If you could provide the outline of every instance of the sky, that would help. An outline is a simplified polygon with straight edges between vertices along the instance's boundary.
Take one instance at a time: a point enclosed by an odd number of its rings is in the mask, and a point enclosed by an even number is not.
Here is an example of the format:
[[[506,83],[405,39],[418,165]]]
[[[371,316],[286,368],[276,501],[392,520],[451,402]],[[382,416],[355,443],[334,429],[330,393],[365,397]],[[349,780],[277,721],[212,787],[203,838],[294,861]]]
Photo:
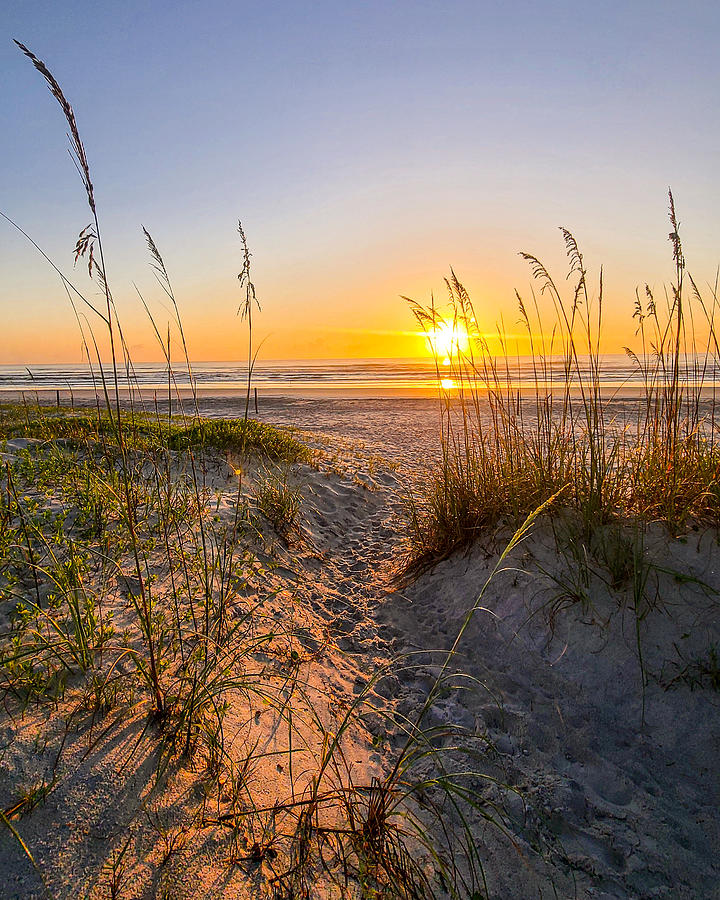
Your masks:
[[[0,17],[0,211],[17,222],[91,299],[99,293],[72,255],[77,233],[91,220],[80,180],[67,153],[65,119],[41,77],[11,41],[17,37],[47,63],[74,108],[91,167],[110,282],[132,356],[138,362],[162,358],[138,296],[139,290],[161,324],[168,318],[147,257],[141,226],[150,230],[170,272],[194,360],[240,360],[246,352],[246,332],[236,313],[242,299],[237,277],[243,263],[236,221],[242,220],[252,252],[252,275],[262,307],[254,322],[264,359],[419,356],[426,350],[404,295],[423,302],[444,297],[444,278],[452,267],[472,295],[480,328],[491,332],[501,317],[508,332],[517,330],[516,290],[529,296],[531,276],[518,251],[534,252],[565,282],[561,225],[577,235],[593,278],[603,265],[605,293],[605,348],[612,353],[628,342],[635,287],[648,283],[658,291],[673,275],[667,211],[667,186],[673,188],[689,266],[699,283],[712,282],[720,256],[720,119],[715,115],[720,74],[720,5],[709,2],[437,2],[326,0],[265,2],[41,2],[5,0]],[[83,358],[78,327],[59,279],[23,237],[0,219],[0,363],[78,362]]]

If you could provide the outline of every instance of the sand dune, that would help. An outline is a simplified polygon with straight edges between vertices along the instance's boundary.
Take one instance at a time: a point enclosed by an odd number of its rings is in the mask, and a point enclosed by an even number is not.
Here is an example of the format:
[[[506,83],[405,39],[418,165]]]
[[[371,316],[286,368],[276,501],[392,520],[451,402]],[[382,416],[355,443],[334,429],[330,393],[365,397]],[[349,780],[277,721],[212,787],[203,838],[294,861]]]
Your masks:
[[[478,815],[471,821],[491,897],[708,898],[719,896],[720,799],[716,760],[720,736],[720,697],[694,663],[719,641],[720,552],[715,534],[696,532],[676,540],[651,528],[641,550],[653,601],[635,609],[631,582],[609,587],[607,572],[594,563],[585,580],[570,547],[542,519],[490,583],[452,665],[472,678],[442,693],[427,712],[427,725],[449,723],[465,730],[441,747],[447,766],[472,764],[483,776],[473,786],[503,830]],[[295,466],[289,478],[303,496],[298,527],[287,540],[265,528],[255,546],[254,574],[244,588],[249,603],[264,594],[263,621],[276,623],[274,642],[248,662],[248,673],[263,672],[277,697],[292,691],[298,739],[306,743],[290,771],[287,723],[273,703],[263,704],[252,691],[235,691],[226,721],[226,742],[239,767],[254,749],[250,773],[255,804],[271,809],[278,800],[304,793],[321,752],[314,716],[331,731],[379,670],[388,671],[358,708],[343,745],[345,762],[364,783],[388,770],[403,740],[402,723],[422,708],[442,659],[511,535],[496,533],[466,556],[450,557],[407,585],[396,581],[403,553],[403,496],[435,455],[433,407],[418,401],[409,407],[392,400],[331,410],[325,403],[278,402],[264,414],[294,428],[319,451],[315,465]],[[63,704],[2,717],[0,782],[3,798],[15,797],[23,786],[43,780],[52,786],[45,800],[15,824],[56,898],[108,896],[108,855],[129,837],[127,897],[254,897],[268,894],[273,862],[228,865],[228,834],[217,824],[227,808],[227,797],[206,794],[204,773],[188,765],[157,779],[157,734],[140,707],[127,706],[102,718],[87,714],[65,718]],[[46,897],[42,881],[7,830],[0,837],[1,897]],[[212,453],[204,459],[205,481],[221,521],[234,515],[239,460]],[[314,896],[339,896],[319,872]],[[260,471],[251,465],[244,473],[244,490],[250,490]],[[120,622],[128,585],[119,585],[116,616]],[[11,460],[23,444],[10,442],[4,451]]]

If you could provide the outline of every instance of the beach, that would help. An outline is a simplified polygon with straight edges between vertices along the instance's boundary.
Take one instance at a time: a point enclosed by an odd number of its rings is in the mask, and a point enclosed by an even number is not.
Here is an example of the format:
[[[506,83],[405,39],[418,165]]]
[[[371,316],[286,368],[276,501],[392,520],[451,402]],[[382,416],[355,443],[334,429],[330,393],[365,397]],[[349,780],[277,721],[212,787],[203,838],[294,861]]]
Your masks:
[[[1,62],[6,98],[1,228],[3,339],[0,355],[0,900],[720,900],[720,271],[713,256],[717,138],[712,138],[718,8],[705,2],[677,12],[619,3],[565,9],[546,4],[212,4],[124,5],[12,4]]]
[[[589,576],[585,603],[570,603],[565,583],[578,574],[558,547],[558,526],[540,518],[483,589],[512,533],[505,528],[488,535],[469,552],[456,554],[412,579],[399,578],[406,553],[405,521],[408,490],[415,490],[440,453],[437,404],[426,400],[318,400],[278,398],[262,402],[261,418],[291,429],[314,453],[313,463],[294,464],[288,476],[301,497],[297,528],[285,539],[266,527],[252,546],[253,562],[242,593],[243,602],[263,600],[263,621],[276,621],[277,645],[249,655],[281,693],[286,691],[291,658],[296,741],[306,744],[292,765],[286,718],[270,700],[246,689],[230,690],[223,732],[234,766],[250,765],[253,804],[281,822],[280,802],[304,795],[324,746],[315,719],[332,735],[350,707],[354,716],[343,734],[342,764],[332,778],[351,777],[368,784],[390,770],[406,739],[408,723],[422,709],[447,651],[475,605],[451,666],[455,679],[433,698],[422,723],[438,732],[430,742],[448,770],[470,770],[478,805],[465,813],[490,898],[565,897],[717,897],[720,822],[716,755],[720,730],[720,696],[691,665],[719,640],[716,592],[720,587],[720,553],[715,532],[699,531],[672,538],[659,527],[650,529],[643,543],[655,600],[638,614],[627,586],[610,591],[606,577]],[[126,700],[109,712],[72,712],[68,700],[52,709],[43,704],[4,716],[0,761],[3,798],[18,797],[29,785],[48,784],[47,796],[13,824],[31,851],[37,870],[6,831],[0,840],[3,897],[108,897],[108,858],[125,844],[125,897],[256,897],[276,889],[279,864],[272,856],[252,860],[258,822],[238,840],[245,849],[234,862],[227,843],[228,788],[209,792],[201,766],[185,764],[158,774],[157,737],[142,708]],[[218,521],[229,521],[237,504],[238,470],[244,470],[243,493],[263,474],[261,466],[207,450],[202,474]],[[314,896],[355,896],[318,870],[310,879]],[[241,415],[241,401],[203,400],[201,413],[212,416]],[[126,617],[128,586],[121,581],[113,596],[115,619]],[[27,441],[10,440],[3,453],[9,462],[28,451]],[[419,759],[414,776],[431,778],[432,756]],[[454,813],[440,793],[435,799],[451,822]]]

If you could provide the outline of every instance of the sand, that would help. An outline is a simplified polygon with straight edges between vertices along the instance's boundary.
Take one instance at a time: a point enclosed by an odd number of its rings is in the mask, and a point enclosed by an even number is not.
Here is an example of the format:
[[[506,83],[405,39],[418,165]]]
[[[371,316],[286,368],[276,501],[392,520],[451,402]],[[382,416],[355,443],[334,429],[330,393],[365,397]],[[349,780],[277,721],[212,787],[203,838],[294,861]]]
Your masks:
[[[586,585],[571,546],[560,554],[549,522],[541,519],[477,600],[510,534],[493,534],[470,553],[447,559],[407,585],[395,581],[404,551],[403,502],[438,456],[436,407],[430,400],[263,400],[261,418],[293,427],[321,453],[315,466],[297,466],[291,476],[303,495],[299,529],[288,542],[267,531],[257,548],[258,572],[247,596],[270,592],[264,613],[278,622],[278,649],[262,664],[276,683],[291,652],[299,719],[311,709],[331,728],[382,666],[392,671],[353,718],[344,754],[353,772],[367,781],[388,771],[402,742],[401,722],[422,707],[445,649],[451,645],[469,608],[478,606],[452,666],[473,678],[440,695],[428,713],[428,725],[457,724],[467,732],[443,751],[448,766],[472,767],[482,775],[473,785],[503,830],[476,814],[469,818],[491,898],[720,898],[720,785],[716,768],[720,733],[720,697],[693,663],[720,641],[717,601],[720,582],[718,534],[695,532],[672,539],[660,529],[650,529],[641,552],[648,574],[647,600],[635,609],[631,586],[607,587],[608,573],[595,563]],[[59,745],[63,752],[47,799],[14,823],[55,898],[110,896],[108,858],[130,837],[125,897],[257,897],[269,895],[270,860],[257,865],[228,863],[227,834],[206,824],[224,808],[221,799],[203,800],[204,773],[189,767],[157,780],[156,735],[140,711],[124,708],[98,722],[82,716],[68,723],[62,709],[30,708],[22,717],[3,714],[0,726],[0,795],[5,809],[23,786],[52,778]],[[253,695],[237,691],[225,725],[238,764],[253,746],[264,750],[251,770],[255,801],[269,806],[291,791],[282,719]],[[0,898],[47,897],[41,879],[6,829],[0,833]],[[207,481],[218,499],[218,516],[231,516],[237,483],[232,461],[218,454],[205,460]],[[320,751],[313,726],[306,726],[306,762],[294,772],[299,794]],[[204,400],[203,413],[237,415],[234,401]],[[319,875],[315,896],[339,896]],[[586,602],[567,603],[573,591]],[[12,458],[23,442],[5,449]]]

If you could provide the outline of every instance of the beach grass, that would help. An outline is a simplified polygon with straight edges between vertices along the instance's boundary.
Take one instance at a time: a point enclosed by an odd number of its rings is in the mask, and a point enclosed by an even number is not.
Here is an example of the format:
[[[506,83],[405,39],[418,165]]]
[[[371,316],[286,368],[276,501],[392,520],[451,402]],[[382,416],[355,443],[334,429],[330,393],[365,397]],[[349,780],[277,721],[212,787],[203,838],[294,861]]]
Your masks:
[[[248,382],[242,419],[202,419],[183,326],[171,280],[154,238],[143,228],[153,270],[171,306],[167,329],[160,326],[141,297],[168,369],[165,413],[134,388],[133,366],[106,273],[102,229],[90,167],[73,109],[51,71],[26,46],[18,44],[59,102],[92,220],[75,241],[75,260],[83,260],[102,301],[82,292],[51,262],[74,308],[98,399],[94,411],[47,407],[34,398],[0,406],[0,441],[5,453],[0,495],[0,595],[9,616],[0,641],[0,692],[11,721],[45,709],[39,739],[46,747],[58,733],[52,779],[22,789],[3,813],[3,820],[52,897],[53,870],[43,871],[12,821],[30,813],[60,786],[70,730],[109,735],[121,725],[136,732],[120,771],[144,748],[155,769],[155,792],[187,771],[202,771],[201,800],[191,803],[191,823],[176,832],[146,811],[161,850],[160,871],[189,843],[209,831],[228,840],[227,866],[260,866],[275,897],[310,897],[319,878],[342,896],[427,898],[485,893],[479,850],[462,811],[467,802],[480,804],[470,785],[484,773],[472,765],[456,773],[440,749],[444,741],[458,742],[458,729],[425,726],[423,709],[403,721],[404,743],[388,772],[372,776],[352,765],[346,753],[362,714],[385,715],[374,691],[388,672],[380,668],[335,718],[328,715],[329,697],[299,672],[314,659],[297,649],[297,629],[286,582],[273,575],[272,547],[257,513],[284,539],[299,525],[302,498],[291,469],[313,458],[292,434],[248,418],[253,360],[253,311],[260,308],[250,274],[250,254],[242,225],[240,286],[246,294],[240,311],[248,330]],[[108,844],[102,868],[110,896],[125,896],[129,866],[139,864],[126,832]],[[262,749],[247,734],[247,725],[258,721],[258,708],[273,711],[273,734],[285,734],[277,750]],[[171,330],[192,387],[192,398],[184,399],[173,377]],[[287,762],[290,777],[281,779],[278,756]],[[228,734],[227,719],[248,718]],[[494,822],[492,807],[486,806],[484,821]],[[438,685],[450,677],[443,666]]]
[[[278,896],[303,896],[322,876],[346,896],[435,897],[440,884],[469,897],[482,883],[482,865],[469,827],[460,814],[460,839],[437,795],[453,797],[454,818],[474,794],[464,783],[483,774],[471,767],[456,777],[442,746],[460,741],[459,729],[426,724],[424,707],[402,721],[403,743],[387,776],[367,778],[347,762],[345,744],[367,709],[382,717],[375,693],[391,669],[378,671],[352,700],[336,727],[328,724],[322,694],[297,680],[304,661],[296,649],[292,611],[279,618],[270,608],[280,587],[259,556],[265,542],[256,518],[259,511],[276,533],[286,538],[300,517],[301,497],[287,467],[307,459],[305,449],[291,436],[263,426],[254,442],[247,441],[251,420],[213,421],[208,431],[168,426],[165,419],[123,410],[124,463],[117,439],[117,417],[13,403],[0,409],[6,458],[0,507],[0,588],[4,608],[12,610],[8,631],[0,644],[0,689],[12,717],[42,707],[69,721],[89,715],[92,727],[136,717],[153,733],[159,778],[191,766],[205,772],[205,789],[226,798],[217,813],[206,809],[182,834],[183,845],[213,830],[230,840],[229,862],[273,863],[269,881]],[[249,699],[275,712],[287,735],[284,757],[302,756],[304,768],[270,807],[255,797],[252,772],[267,766],[266,754],[247,745],[244,761],[228,741],[225,719],[230,711],[246,707]],[[11,826],[47,801],[61,781],[60,775],[21,789],[3,812]],[[109,846],[105,866],[110,892],[120,897],[131,855],[125,840]],[[228,459],[237,460],[235,499],[220,512],[213,471],[228,479]],[[159,844],[169,844],[160,867],[167,865],[176,850],[176,833],[158,826]],[[442,671],[426,708],[456,675]]]
[[[446,359],[436,353],[438,380],[451,387],[441,388],[442,461],[410,504],[410,569],[414,571],[467,547],[502,524],[513,525],[555,495],[554,511],[571,510],[579,534],[590,544],[593,530],[609,522],[644,523],[661,522],[674,534],[697,524],[715,526],[720,522],[720,450],[717,439],[717,401],[715,381],[720,361],[715,323],[718,310],[718,288],[711,286],[703,294],[687,270],[672,193],[669,194],[669,216],[675,277],[660,301],[649,288],[637,293],[628,316],[628,354],[636,376],[631,386],[606,383],[603,366],[603,279],[591,286],[585,260],[572,233],[562,229],[569,264],[565,289],[535,256],[523,252],[536,282],[529,299],[517,295],[518,318],[524,332],[523,353],[500,326],[494,339],[479,334],[472,299],[454,272],[447,280],[448,308],[442,314],[436,306],[409,301],[420,326],[431,337],[441,331],[467,335],[467,346],[454,342]],[[522,364],[533,373],[529,381],[518,377]]]
[[[126,447],[135,451],[209,449],[257,454],[272,460],[289,464],[310,461],[309,450],[285,430],[251,419],[218,418],[214,419],[195,417],[190,421],[180,416],[169,420],[154,413],[138,410],[121,410],[122,433]],[[117,419],[105,410],[90,413],[29,403],[0,403],[0,441],[18,437],[54,441],[63,440],[81,446],[88,441],[118,448]]]

